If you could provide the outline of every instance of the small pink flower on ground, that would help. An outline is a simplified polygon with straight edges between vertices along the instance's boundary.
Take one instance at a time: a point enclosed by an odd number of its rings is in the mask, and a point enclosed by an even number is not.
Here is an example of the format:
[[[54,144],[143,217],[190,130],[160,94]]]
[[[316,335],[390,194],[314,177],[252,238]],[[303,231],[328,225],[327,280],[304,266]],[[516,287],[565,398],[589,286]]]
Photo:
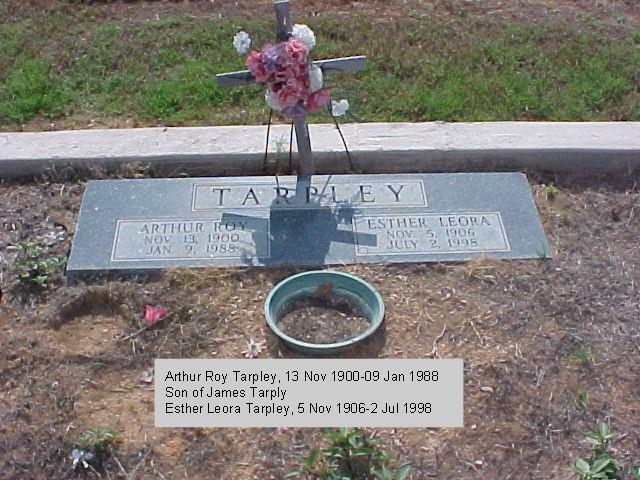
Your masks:
[[[261,83],[267,81],[270,76],[263,62],[260,54],[254,51],[252,51],[248,56],[245,62],[246,66],[257,81]]]
[[[256,342],[252,339],[250,339],[245,350],[242,351],[246,359],[247,358],[254,358],[258,356],[262,352],[266,349],[266,342]]]
[[[306,103],[306,108],[311,112],[318,110],[326,105],[329,101],[331,94],[329,90],[324,89],[316,92],[310,95]]]
[[[159,321],[159,320],[167,315],[167,312],[163,309],[152,306],[147,304],[148,305],[144,305],[144,320],[147,325],[153,325]]]
[[[289,58],[287,59],[296,64],[302,64],[307,62],[308,49],[303,43],[298,40],[294,39],[290,39],[286,44],[286,53]]]
[[[284,427],[277,427],[277,433],[281,434],[286,433],[289,429],[290,428]]]

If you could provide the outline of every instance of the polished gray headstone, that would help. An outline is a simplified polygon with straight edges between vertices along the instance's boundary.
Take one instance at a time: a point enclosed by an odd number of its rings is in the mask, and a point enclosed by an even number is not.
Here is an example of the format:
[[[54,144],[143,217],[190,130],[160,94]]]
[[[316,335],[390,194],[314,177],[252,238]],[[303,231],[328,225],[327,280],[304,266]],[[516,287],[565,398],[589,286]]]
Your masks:
[[[394,262],[459,261],[481,256],[502,259],[537,258],[549,256],[549,249],[525,175],[518,173],[458,173],[452,174],[345,175],[302,177],[251,177],[120,180],[92,181],[87,184],[67,270],[70,276],[108,272],[132,273],[176,266],[233,266],[322,265],[367,262]]]

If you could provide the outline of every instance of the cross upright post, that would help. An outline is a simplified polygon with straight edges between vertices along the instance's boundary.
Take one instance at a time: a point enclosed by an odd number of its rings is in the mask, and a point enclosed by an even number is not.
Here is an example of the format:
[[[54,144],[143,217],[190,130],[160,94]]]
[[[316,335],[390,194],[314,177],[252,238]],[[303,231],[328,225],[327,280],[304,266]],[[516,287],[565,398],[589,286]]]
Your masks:
[[[315,168],[313,160],[308,125],[305,117],[294,120],[298,150],[299,168],[299,175],[306,176],[315,174]],[[292,33],[292,24],[289,0],[277,0],[274,4],[277,20],[277,37],[278,41],[286,41]]]

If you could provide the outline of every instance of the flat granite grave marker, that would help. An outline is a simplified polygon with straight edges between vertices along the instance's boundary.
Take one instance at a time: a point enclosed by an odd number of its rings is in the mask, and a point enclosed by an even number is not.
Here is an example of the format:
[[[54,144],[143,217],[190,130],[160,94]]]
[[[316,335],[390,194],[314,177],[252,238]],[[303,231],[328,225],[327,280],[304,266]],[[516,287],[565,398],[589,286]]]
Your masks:
[[[89,181],[83,200],[67,270],[71,278],[103,273],[134,273],[171,267],[317,265],[380,262],[462,261],[481,256],[500,259],[540,258],[550,254],[525,175],[518,173],[458,173],[448,174],[344,175],[301,177],[251,177]]]

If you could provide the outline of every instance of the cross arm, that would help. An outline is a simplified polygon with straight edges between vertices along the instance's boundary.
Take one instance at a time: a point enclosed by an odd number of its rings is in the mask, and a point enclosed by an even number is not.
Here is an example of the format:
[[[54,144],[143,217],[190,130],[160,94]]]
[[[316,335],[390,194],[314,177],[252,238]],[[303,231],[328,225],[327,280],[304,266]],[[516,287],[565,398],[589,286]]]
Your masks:
[[[366,68],[366,56],[353,56],[341,58],[314,61],[314,65],[318,66],[323,70],[323,74],[334,73],[352,73],[365,70]]]
[[[221,74],[216,75],[217,83],[222,87],[232,87],[244,85],[249,84],[254,82],[254,76],[247,70],[243,70],[239,71]]]
[[[322,69],[324,74],[337,73],[349,73],[361,71],[366,68],[366,56],[353,56],[344,58],[321,60],[313,62]],[[232,87],[244,85],[254,82],[252,74],[246,69],[241,71],[233,72],[215,75],[219,85],[223,87]]]

